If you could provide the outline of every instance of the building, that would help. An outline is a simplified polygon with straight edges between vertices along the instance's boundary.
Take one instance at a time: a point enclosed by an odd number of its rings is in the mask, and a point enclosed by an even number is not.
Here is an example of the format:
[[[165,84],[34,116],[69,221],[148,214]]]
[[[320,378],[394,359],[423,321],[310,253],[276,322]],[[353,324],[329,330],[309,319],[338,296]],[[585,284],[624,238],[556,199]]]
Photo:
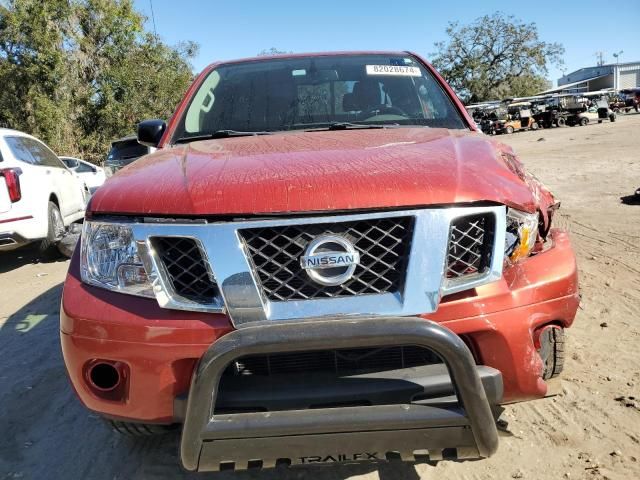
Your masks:
[[[611,89],[618,91],[623,89],[640,87],[640,61],[635,62],[628,62],[616,64],[611,64],[582,68],[560,78],[557,83],[558,87],[540,93],[580,93]]]

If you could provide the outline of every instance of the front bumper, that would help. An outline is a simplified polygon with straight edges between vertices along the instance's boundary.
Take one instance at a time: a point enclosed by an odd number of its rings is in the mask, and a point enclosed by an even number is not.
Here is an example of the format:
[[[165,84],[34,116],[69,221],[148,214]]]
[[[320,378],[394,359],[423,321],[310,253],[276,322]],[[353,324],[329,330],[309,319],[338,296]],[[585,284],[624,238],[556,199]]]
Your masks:
[[[188,470],[211,471],[221,467],[246,468],[249,461],[268,467],[275,466],[277,460],[285,458],[291,463],[327,462],[360,459],[383,459],[394,452],[404,458],[413,458],[415,450],[428,450],[431,459],[441,459],[444,453],[455,458],[474,458],[491,456],[497,449],[498,439],[494,416],[471,353],[463,341],[449,330],[433,322],[417,318],[365,318],[314,322],[273,324],[245,328],[228,334],[210,347],[200,361],[191,381],[181,445],[182,462]],[[309,351],[333,348],[375,347],[375,346],[411,345],[422,346],[438,354],[447,366],[458,398],[457,407],[404,404],[250,413],[214,414],[219,383],[224,370],[230,362],[242,356],[273,352]]]
[[[81,400],[88,408],[107,416],[151,423],[169,423],[182,421],[182,412],[175,408],[175,399],[188,393],[193,368],[212,346],[234,330],[225,315],[171,310],[160,308],[155,300],[124,295],[85,285],[80,280],[77,249],[65,284],[61,312],[61,336],[64,358],[71,381]],[[543,397],[548,387],[541,377],[542,363],[534,345],[534,336],[537,330],[549,324],[567,327],[572,324],[579,302],[576,264],[567,233],[560,230],[550,232],[550,247],[541,253],[506,269],[502,280],[445,298],[436,312],[425,316],[465,339],[470,347],[477,363],[494,368],[501,373],[504,385],[503,403]],[[88,387],[83,376],[83,366],[95,358],[119,361],[128,364],[131,374],[126,401],[121,402],[107,401],[94,395]]]

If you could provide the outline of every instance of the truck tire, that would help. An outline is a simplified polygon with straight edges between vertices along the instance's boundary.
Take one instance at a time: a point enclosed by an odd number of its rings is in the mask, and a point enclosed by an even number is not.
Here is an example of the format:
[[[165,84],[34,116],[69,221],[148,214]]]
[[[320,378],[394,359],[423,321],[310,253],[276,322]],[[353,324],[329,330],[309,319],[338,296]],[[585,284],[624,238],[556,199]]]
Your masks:
[[[558,127],[564,127],[566,124],[566,120],[563,118],[558,118],[557,122],[556,122]]]
[[[166,425],[150,424],[127,422],[112,420],[106,420],[113,430],[122,435],[132,437],[145,437],[161,435],[170,433],[176,429],[176,425]]]
[[[581,117],[579,121],[580,126],[585,126],[589,123],[589,119],[585,117]]]
[[[565,340],[564,329],[560,328],[549,328],[545,333],[549,348],[549,353],[546,359],[544,359],[544,367],[542,377],[545,381],[556,377],[562,372],[564,364],[566,350],[565,349]]]
[[[57,205],[49,200],[48,207],[48,213],[47,218],[48,220],[47,235],[40,243],[38,248],[40,253],[48,255],[54,252],[56,243],[63,237],[65,228],[61,214]]]

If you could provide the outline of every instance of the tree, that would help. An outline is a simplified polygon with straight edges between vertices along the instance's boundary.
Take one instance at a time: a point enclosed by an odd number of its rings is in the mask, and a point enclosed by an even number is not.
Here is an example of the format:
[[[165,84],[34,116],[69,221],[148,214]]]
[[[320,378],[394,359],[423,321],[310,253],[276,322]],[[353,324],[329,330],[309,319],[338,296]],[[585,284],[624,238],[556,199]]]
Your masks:
[[[446,32],[449,38],[447,42],[438,42],[434,45],[438,51],[431,55],[434,65],[463,100],[470,103],[516,96],[533,95],[549,85],[545,77],[549,65],[561,65],[564,48],[558,43],[549,43],[539,40],[536,23],[524,23],[514,17],[497,12],[492,15],[486,15],[477,19],[469,25],[461,26],[456,22],[449,23]]]
[[[193,77],[190,61],[197,53],[197,45],[190,42],[173,47],[165,44],[156,37],[144,31],[144,17],[134,9],[132,0],[8,0],[0,4],[0,125],[22,130],[41,138],[60,154],[79,156],[98,163],[105,157],[111,140],[132,133],[140,120],[151,117],[168,118],[186,90]]]

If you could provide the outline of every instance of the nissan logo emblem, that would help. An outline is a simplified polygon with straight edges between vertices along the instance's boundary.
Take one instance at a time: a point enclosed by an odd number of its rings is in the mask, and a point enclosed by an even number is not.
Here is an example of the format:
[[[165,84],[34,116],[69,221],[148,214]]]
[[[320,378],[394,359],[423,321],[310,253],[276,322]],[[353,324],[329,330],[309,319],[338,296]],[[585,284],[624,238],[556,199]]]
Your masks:
[[[332,286],[341,285],[350,279],[353,275],[356,268],[360,261],[360,256],[358,252],[350,241],[344,237],[336,235],[322,235],[309,243],[304,254],[300,259],[301,266],[307,273],[312,280],[323,285]]]

